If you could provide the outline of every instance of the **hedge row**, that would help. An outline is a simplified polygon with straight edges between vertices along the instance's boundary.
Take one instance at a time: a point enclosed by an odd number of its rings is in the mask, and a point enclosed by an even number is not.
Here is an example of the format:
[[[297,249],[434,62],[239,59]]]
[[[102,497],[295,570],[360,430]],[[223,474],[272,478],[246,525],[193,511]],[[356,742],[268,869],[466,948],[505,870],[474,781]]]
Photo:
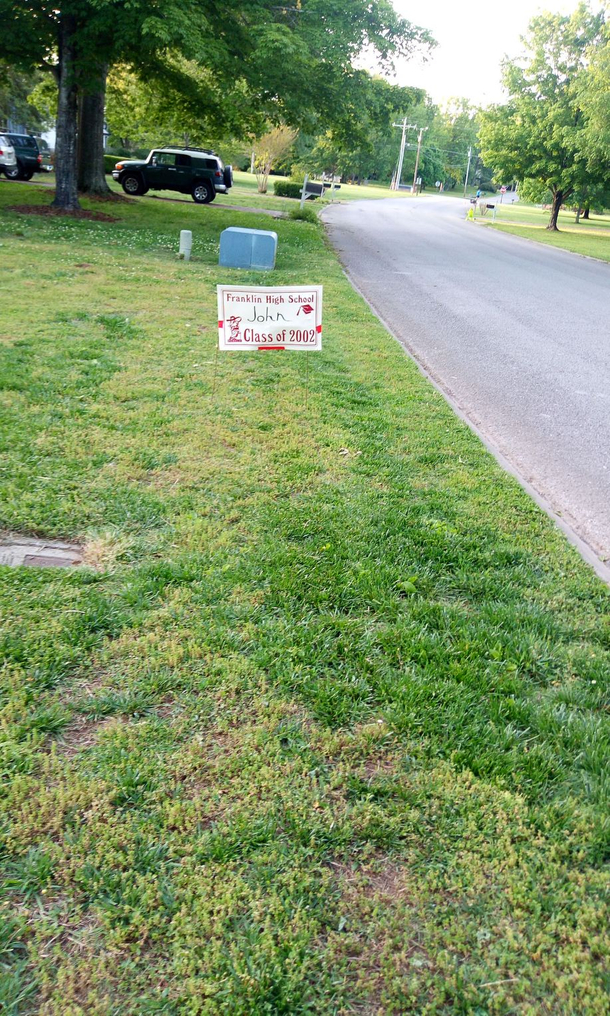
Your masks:
[[[300,198],[303,184],[290,181],[285,181],[279,180],[274,182],[274,195],[291,198]]]
[[[121,161],[121,157],[114,155],[104,154],[104,169],[106,174],[110,174],[114,169],[117,162]]]

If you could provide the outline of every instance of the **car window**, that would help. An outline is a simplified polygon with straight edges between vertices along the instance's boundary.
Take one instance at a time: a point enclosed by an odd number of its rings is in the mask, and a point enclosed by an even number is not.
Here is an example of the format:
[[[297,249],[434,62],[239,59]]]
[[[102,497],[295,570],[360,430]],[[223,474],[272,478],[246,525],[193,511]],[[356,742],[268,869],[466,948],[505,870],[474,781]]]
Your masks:
[[[190,168],[192,161],[191,156],[179,154],[176,157],[176,167],[183,167]]]
[[[176,162],[176,157],[175,153],[157,152],[153,156],[153,162],[161,166],[175,166]]]
[[[203,163],[205,168],[209,169],[216,170],[217,166],[217,159],[203,159]]]
[[[29,136],[9,134],[8,136],[12,143],[22,148],[28,148],[33,150],[37,150],[37,145],[35,139]]]

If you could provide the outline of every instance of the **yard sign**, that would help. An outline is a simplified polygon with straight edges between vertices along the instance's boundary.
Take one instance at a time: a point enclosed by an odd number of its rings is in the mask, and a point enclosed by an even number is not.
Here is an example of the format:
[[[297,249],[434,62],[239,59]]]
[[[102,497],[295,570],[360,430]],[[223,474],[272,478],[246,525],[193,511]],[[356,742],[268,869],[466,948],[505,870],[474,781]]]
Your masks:
[[[219,285],[217,289],[218,307],[219,349],[228,351],[276,349],[297,350],[321,350],[322,328],[322,286],[289,286],[267,287],[227,286]]]

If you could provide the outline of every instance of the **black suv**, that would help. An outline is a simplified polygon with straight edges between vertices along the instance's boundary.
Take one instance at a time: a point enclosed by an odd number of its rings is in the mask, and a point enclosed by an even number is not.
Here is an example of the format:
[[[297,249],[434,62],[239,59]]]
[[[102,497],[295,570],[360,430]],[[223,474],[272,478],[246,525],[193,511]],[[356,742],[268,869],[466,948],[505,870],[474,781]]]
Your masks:
[[[31,135],[6,132],[6,136],[15,150],[16,164],[5,169],[5,175],[10,179],[30,180],[34,173],[41,170],[42,159],[36,139]]]
[[[127,195],[143,195],[149,190],[170,190],[191,194],[196,203],[208,203],[214,200],[218,192],[225,193],[231,188],[233,182],[232,167],[224,165],[218,156],[211,150],[191,148],[168,148],[151,150],[146,160],[138,161],[134,160],[118,162],[112,173],[113,178],[119,182]]]

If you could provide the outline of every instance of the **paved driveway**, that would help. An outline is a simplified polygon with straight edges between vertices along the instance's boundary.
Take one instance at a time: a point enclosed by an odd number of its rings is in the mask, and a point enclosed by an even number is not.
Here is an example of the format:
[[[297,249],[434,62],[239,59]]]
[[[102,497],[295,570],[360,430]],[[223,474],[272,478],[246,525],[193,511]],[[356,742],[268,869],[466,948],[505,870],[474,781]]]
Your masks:
[[[497,451],[602,558],[610,560],[610,265],[552,249],[465,221],[468,202],[449,197],[423,196],[418,198],[355,202],[331,207],[325,213],[331,237],[353,281],[400,340]]]

